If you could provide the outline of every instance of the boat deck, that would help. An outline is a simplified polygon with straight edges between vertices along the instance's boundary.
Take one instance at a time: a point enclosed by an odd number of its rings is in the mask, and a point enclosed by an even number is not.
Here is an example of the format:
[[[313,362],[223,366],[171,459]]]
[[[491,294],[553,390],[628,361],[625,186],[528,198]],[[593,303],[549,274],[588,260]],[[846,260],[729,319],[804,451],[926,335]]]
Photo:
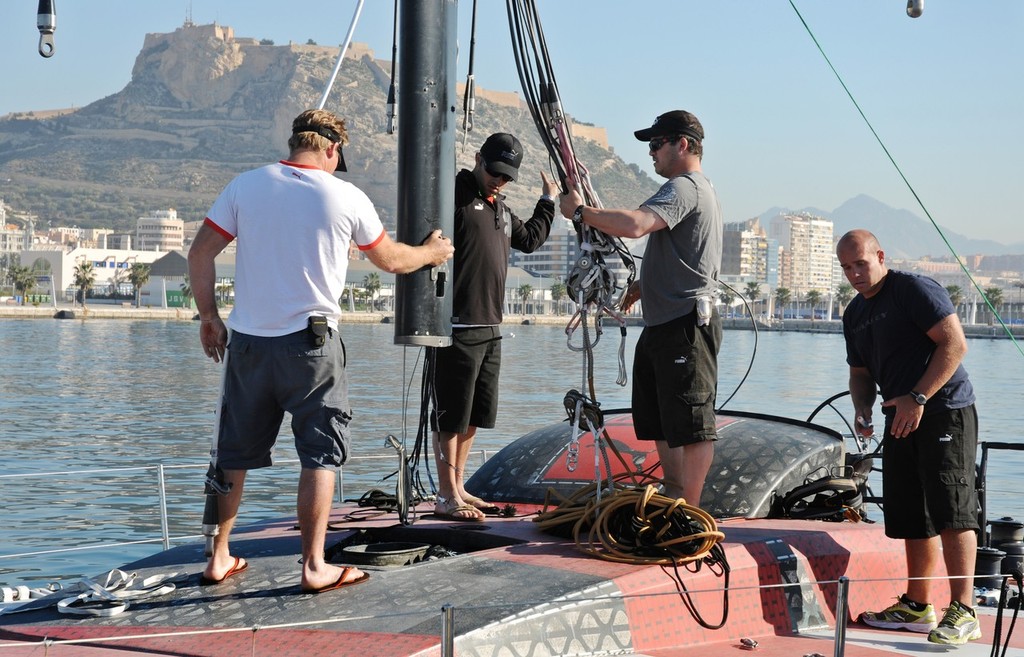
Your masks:
[[[573,542],[544,534],[532,520],[539,508],[519,504],[515,517],[493,517],[482,523],[454,523],[434,518],[424,504],[414,525],[402,526],[395,513],[347,504],[333,511],[328,538],[328,554],[337,563],[353,562],[343,546],[369,542],[441,546],[457,556],[413,560],[405,565],[359,565],[372,576],[366,583],[316,595],[299,591],[299,534],[293,520],[272,521],[235,529],[232,552],[249,560],[249,569],[216,586],[201,586],[198,580],[205,563],[202,543],[179,546],[124,567],[143,576],[188,573],[172,593],[131,603],[125,612],[107,617],[68,616],[53,607],[0,616],[0,657],[153,654],[274,657],[332,653],[382,656],[441,655],[443,606],[450,605],[455,653],[460,656],[625,654],[663,657],[708,654],[711,647],[740,649],[744,638],[758,641],[754,652],[764,655],[831,655],[838,577],[849,577],[848,611],[851,619],[865,609],[886,605],[903,590],[905,571],[902,544],[884,537],[880,524],[793,520],[737,519],[721,521],[729,580],[717,568],[679,569],[679,580],[690,594],[680,594],[672,567],[609,562],[581,553]],[[877,631],[853,624],[847,634],[846,655],[913,654],[945,649],[927,644],[922,634]],[[994,615],[984,616],[986,655],[993,635]],[[1024,642],[1013,639],[1008,655],[1024,655]],[[948,587],[939,581],[938,600],[948,596]]]

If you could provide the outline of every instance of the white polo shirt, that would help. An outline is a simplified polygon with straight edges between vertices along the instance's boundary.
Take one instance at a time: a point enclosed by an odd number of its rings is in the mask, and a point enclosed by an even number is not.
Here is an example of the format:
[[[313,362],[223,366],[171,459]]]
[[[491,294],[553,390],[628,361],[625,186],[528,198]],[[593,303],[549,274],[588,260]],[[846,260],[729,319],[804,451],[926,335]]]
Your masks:
[[[344,289],[350,242],[354,240],[361,250],[372,248],[385,236],[384,228],[369,198],[355,186],[320,169],[283,161],[241,174],[229,183],[211,207],[205,223],[229,239],[237,239],[235,305],[226,322],[233,331],[268,337],[284,335],[305,329],[310,315],[324,315],[334,329],[341,311],[339,300]]]

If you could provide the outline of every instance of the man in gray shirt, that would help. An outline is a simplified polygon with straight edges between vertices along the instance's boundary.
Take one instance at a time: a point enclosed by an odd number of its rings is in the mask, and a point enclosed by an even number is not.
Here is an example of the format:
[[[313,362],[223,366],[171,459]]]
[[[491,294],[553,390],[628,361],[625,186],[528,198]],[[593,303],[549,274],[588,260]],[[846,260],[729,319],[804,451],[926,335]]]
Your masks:
[[[639,141],[649,141],[655,172],[669,180],[636,210],[587,207],[572,181],[566,181],[568,192],[559,199],[562,214],[613,236],[633,238],[649,236],[639,279],[624,294],[619,305],[627,311],[640,299],[645,326],[636,346],[633,369],[632,406],[634,428],[638,440],[655,440],[662,467],[666,494],[696,506],[713,459],[716,430],[717,357],[722,339],[721,321],[713,303],[721,264],[723,223],[716,191],[701,169],[704,130],[696,115],[679,109],[660,115],[651,127],[634,132]]]

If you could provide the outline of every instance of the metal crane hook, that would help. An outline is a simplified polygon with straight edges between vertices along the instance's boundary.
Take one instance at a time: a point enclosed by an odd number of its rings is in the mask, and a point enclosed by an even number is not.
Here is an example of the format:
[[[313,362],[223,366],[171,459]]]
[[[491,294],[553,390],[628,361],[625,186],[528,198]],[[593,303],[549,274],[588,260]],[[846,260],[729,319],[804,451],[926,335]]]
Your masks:
[[[39,0],[37,15],[37,24],[40,35],[38,50],[40,55],[46,58],[52,57],[55,51],[53,38],[53,34],[56,28],[56,12],[54,4],[55,0]]]

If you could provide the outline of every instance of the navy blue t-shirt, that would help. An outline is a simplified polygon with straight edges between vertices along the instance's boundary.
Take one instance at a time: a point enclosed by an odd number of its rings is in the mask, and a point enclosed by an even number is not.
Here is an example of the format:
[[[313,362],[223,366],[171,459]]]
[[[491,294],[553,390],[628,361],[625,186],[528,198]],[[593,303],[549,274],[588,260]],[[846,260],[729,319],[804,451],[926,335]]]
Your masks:
[[[908,273],[889,270],[880,291],[869,299],[857,294],[843,314],[843,326],[847,349],[847,363],[853,367],[866,367],[881,390],[882,399],[887,400],[910,393],[924,373],[936,346],[926,332],[955,311],[947,291],[931,278]],[[970,406],[976,399],[966,371],[961,364],[950,379],[928,402],[924,414]]]

